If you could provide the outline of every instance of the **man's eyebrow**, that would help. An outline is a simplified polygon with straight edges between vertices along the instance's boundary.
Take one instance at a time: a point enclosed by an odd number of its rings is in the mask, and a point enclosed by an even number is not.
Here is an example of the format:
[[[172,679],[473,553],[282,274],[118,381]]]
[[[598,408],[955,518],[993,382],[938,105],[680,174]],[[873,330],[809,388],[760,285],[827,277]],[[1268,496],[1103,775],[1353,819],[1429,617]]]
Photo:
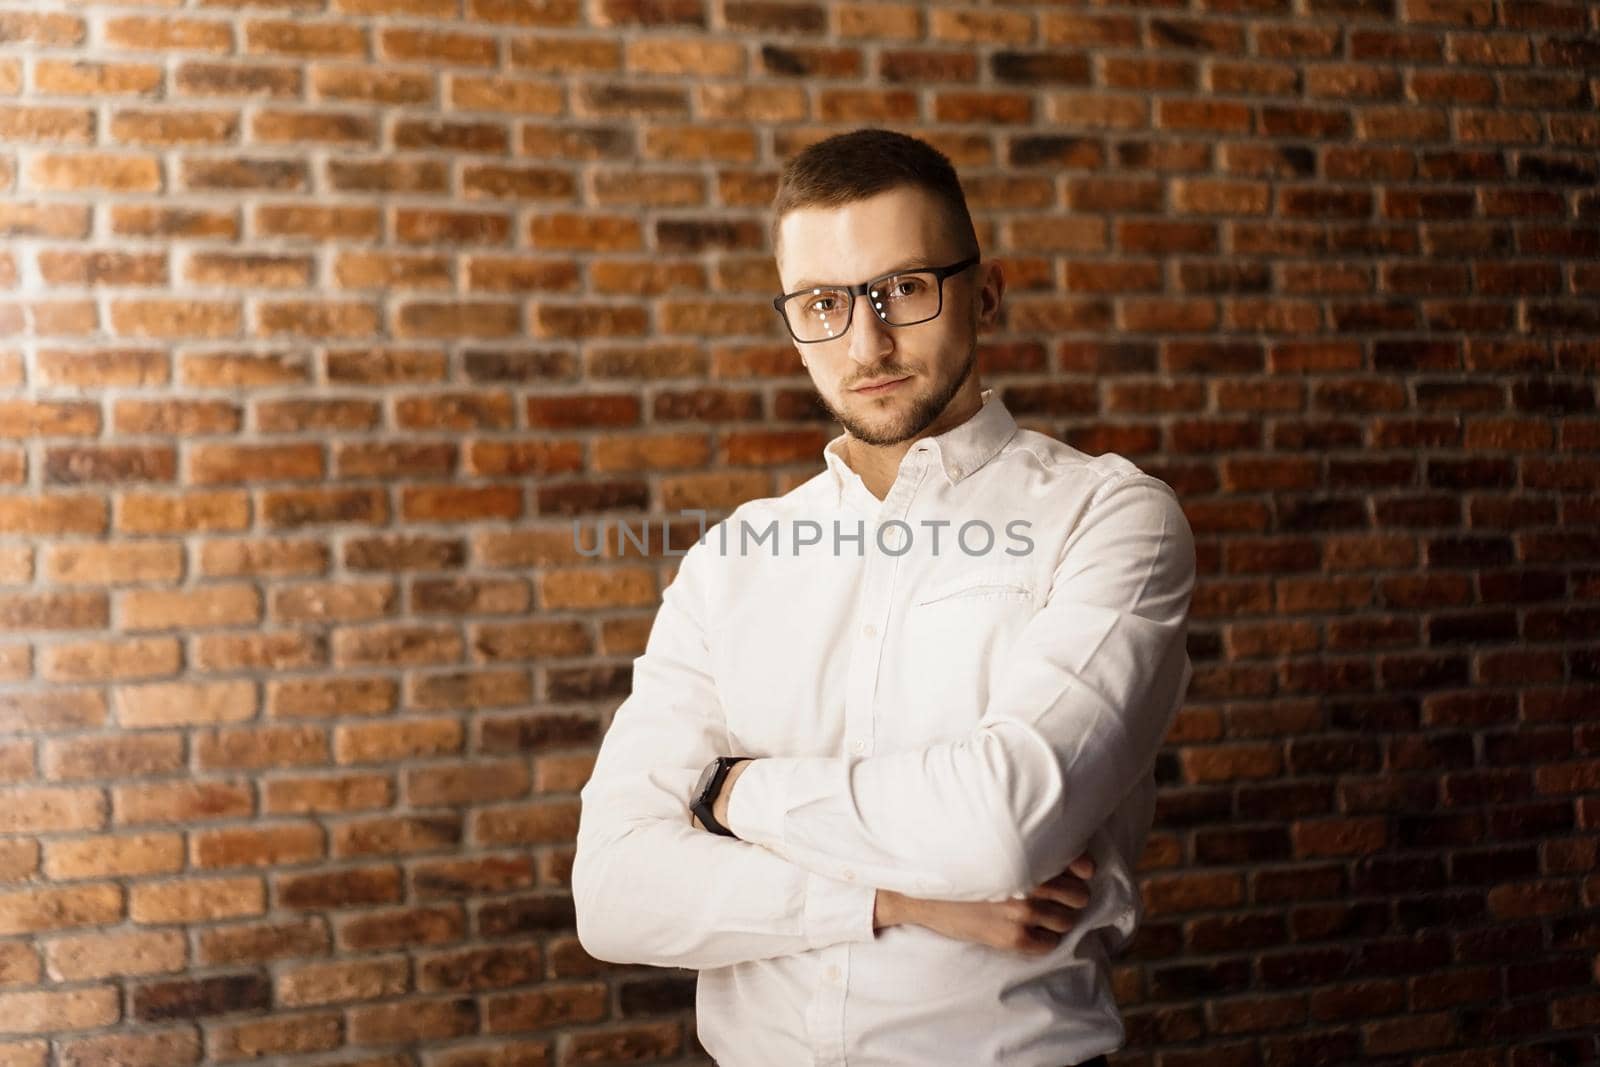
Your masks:
[[[915,256],[903,260],[891,267],[872,276],[874,278],[911,267],[921,267],[929,264],[929,256]],[[797,291],[805,289],[845,284],[840,282],[828,282],[808,280],[803,280],[796,283]]]

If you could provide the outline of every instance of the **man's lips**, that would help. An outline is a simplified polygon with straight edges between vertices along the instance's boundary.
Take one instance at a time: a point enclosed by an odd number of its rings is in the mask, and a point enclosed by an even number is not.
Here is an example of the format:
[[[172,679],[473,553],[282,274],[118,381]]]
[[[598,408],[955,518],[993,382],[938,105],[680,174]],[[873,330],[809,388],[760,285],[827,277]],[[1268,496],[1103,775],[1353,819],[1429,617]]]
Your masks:
[[[872,394],[885,392],[909,378],[909,376],[903,376],[899,378],[885,380],[876,385],[856,387],[851,391],[867,394]]]

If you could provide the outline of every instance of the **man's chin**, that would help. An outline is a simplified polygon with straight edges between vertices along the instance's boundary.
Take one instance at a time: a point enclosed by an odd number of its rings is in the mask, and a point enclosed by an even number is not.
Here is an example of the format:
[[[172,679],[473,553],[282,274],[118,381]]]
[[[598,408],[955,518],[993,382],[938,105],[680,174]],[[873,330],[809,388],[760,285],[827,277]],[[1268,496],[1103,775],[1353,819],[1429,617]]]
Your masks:
[[[856,411],[849,412],[850,417],[841,421],[852,436],[866,444],[883,447],[900,443],[916,435],[924,427],[914,424],[918,421],[912,417],[917,409],[913,402],[894,405],[892,409],[862,412]]]

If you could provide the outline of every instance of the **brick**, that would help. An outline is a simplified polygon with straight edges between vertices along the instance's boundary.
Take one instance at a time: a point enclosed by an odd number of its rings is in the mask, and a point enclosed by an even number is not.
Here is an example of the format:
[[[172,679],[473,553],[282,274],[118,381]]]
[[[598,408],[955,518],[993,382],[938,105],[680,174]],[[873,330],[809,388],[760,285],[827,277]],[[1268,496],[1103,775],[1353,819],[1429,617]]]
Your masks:
[[[675,1056],[682,1047],[682,1038],[675,1022],[649,1022],[599,1030],[588,1029],[576,1034],[568,1047],[579,1061],[605,1062],[607,1058],[623,1062],[659,1056]]]
[[[523,490],[516,486],[471,487],[467,486],[406,486],[401,489],[401,512],[409,522],[466,522],[489,519],[513,519],[522,516],[524,505]]]
[[[466,13],[468,18],[480,22],[524,26],[575,26],[578,22],[578,6],[573,3],[557,3],[535,10],[515,0],[467,0]]]
[[[281,55],[302,58],[362,58],[368,51],[367,33],[362,26],[328,21],[318,22],[310,20],[300,21],[260,19],[248,22],[243,28],[244,52],[251,54]]]
[[[382,816],[345,821],[335,829],[333,855],[342,858],[376,855],[398,855],[452,850],[460,844],[462,837],[461,817],[455,814],[436,815]]]
[[[14,1034],[42,1033],[48,1034],[64,1030],[82,1030],[99,1028],[116,1021],[120,1013],[120,993],[116,986],[106,985],[56,992],[0,992],[0,1018],[7,1019],[7,1032]]]
[[[218,285],[247,287],[298,288],[308,286],[313,274],[313,261],[310,256],[260,253],[207,252],[192,252],[186,260],[183,273],[185,281],[201,286]]]
[[[339,253],[334,262],[333,276],[341,287],[355,288],[444,289],[452,287],[452,271],[449,259],[441,255],[351,251]]]
[[[375,240],[381,235],[382,219],[378,209],[361,207],[317,207],[300,204],[269,204],[256,207],[255,224],[261,236],[326,240]]]
[[[404,771],[404,790],[409,802],[415,807],[457,807],[518,798],[527,794],[530,776],[524,762],[500,761],[445,767],[418,768]]]
[[[443,756],[460,751],[462,744],[461,723],[452,719],[416,720],[397,723],[379,722],[341,726],[336,729],[334,737],[335,759],[341,764],[372,762],[393,762],[409,759]]]
[[[0,233],[9,236],[33,236],[57,239],[83,238],[88,236],[90,215],[87,206],[81,205],[19,201],[12,199],[0,204]]]
[[[208,1027],[208,1046],[216,1057],[229,1061],[263,1057],[269,1058],[330,1051],[340,1046],[340,1017],[335,1013],[308,1014],[276,1011],[272,1017],[260,1020],[231,1020]]]
[[[193,862],[196,869],[216,869],[238,867],[269,867],[275,869],[302,864],[324,856],[324,830],[311,823],[198,830],[191,835]]]
[[[158,1021],[170,1019],[191,1019],[237,1012],[259,1011],[269,1006],[271,999],[270,982],[260,974],[219,975],[196,979],[183,979],[149,983],[132,991],[132,1015],[142,1021]]]
[[[139,639],[92,641],[55,644],[43,650],[40,659],[40,674],[45,680],[56,682],[87,682],[150,678],[174,675],[180,668],[180,650],[177,640],[170,638],[137,638]]]
[[[704,465],[711,453],[704,435],[682,434],[660,434],[646,437],[604,438],[597,441],[593,464],[594,470],[604,472],[697,467]],[[774,462],[770,455],[758,448],[753,453],[744,438],[757,435],[735,435],[729,438],[724,450],[731,455],[737,453],[741,458],[729,462]],[[577,466],[564,464],[560,469],[576,470]],[[766,458],[752,459],[752,455],[761,455]],[[812,437],[804,434],[808,445]]]
[[[563,105],[564,93],[556,83],[502,76],[452,75],[448,78],[446,95],[450,106],[462,110],[545,116],[558,115]]]
[[[310,96],[319,101],[353,101],[392,106],[426,106],[434,103],[434,80],[418,70],[369,70],[362,67],[313,67],[310,71]],[[372,131],[364,126],[355,126],[365,138],[370,138]]]
[[[99,434],[102,422],[99,405],[91,402],[65,401],[37,401],[9,400],[0,402],[0,437],[13,438],[27,438],[45,436],[91,436]]]
[[[0,136],[17,143],[93,144],[96,125],[95,113],[89,109],[55,106],[0,106]]]
[[[191,492],[175,495],[130,492],[120,495],[116,502],[116,526],[119,531],[131,534],[166,534],[244,530],[249,520],[248,496],[242,492]]]
[[[266,908],[266,894],[259,878],[238,877],[234,878],[192,878],[133,886],[128,897],[128,917],[137,923],[194,923],[262,914]]]
[[[340,628],[333,633],[333,650],[335,663],[340,667],[420,665],[453,662],[460,659],[463,648],[462,638],[454,627],[393,625],[367,628]]]
[[[177,63],[172,83],[175,96],[261,96],[270,98],[299,96],[304,80],[302,71],[295,67],[256,63],[217,62],[196,60],[188,60]]]
[[[270,433],[318,432],[356,432],[373,428],[380,422],[381,408],[377,401],[349,398],[331,398],[318,400],[289,399],[257,401],[254,405],[255,424],[260,431]]]
[[[476,301],[435,302],[417,301],[401,305],[391,315],[392,328],[397,336],[412,338],[490,338],[514,336],[522,332],[522,312],[518,304]]]
[[[316,444],[257,445],[202,444],[191,449],[187,474],[193,484],[253,483],[264,481],[303,481],[320,479],[325,473],[322,447]]]
[[[417,579],[412,582],[408,604],[411,611],[417,614],[509,614],[526,612],[531,599],[527,583],[521,579],[447,578],[443,579]]]
[[[997,12],[990,13],[973,10],[935,12],[929,27],[931,39],[967,43],[1027,43],[1032,40],[1033,30],[1031,18],[1021,13]]]
[[[473,999],[465,998],[442,1000],[409,1000],[401,1004],[358,1007],[347,1010],[348,1040],[358,1045],[440,1041],[478,1032],[478,1009]]]
[[[304,909],[330,909],[334,907],[357,907],[364,904],[395,904],[403,894],[399,868],[391,864],[380,867],[361,867],[333,872],[286,873],[277,878],[277,896],[289,907]]]
[[[578,804],[567,801],[542,801],[534,804],[501,806],[478,811],[475,816],[473,831],[475,838],[488,844],[553,844],[572,840],[575,835],[578,821]]]
[[[489,708],[513,706],[527,701],[531,695],[531,684],[527,672],[519,670],[481,670],[475,671],[411,676],[408,684],[407,705],[424,710]]]
[[[99,931],[86,935],[70,935],[51,939],[45,946],[47,966],[52,977],[64,981],[87,981],[104,978],[171,974],[182,970],[187,964],[187,945],[181,931],[160,931],[121,933]],[[197,1062],[194,1058],[138,1060],[127,1060],[123,1051],[114,1062],[149,1062],[155,1065],[164,1063]],[[168,1035],[168,1040],[162,1043],[164,1053],[177,1053],[170,1039],[178,1035]]]
[[[622,48],[618,42],[601,39],[533,37],[529,38],[513,38],[509,43],[509,60],[512,68],[546,74],[615,71],[622,66]]]
[[[126,299],[110,301],[110,323],[119,335],[130,337],[151,337],[176,340],[195,338],[208,339],[238,335],[242,326],[242,313],[239,304],[223,301],[149,299],[143,300]]]
[[[436,149],[502,155],[507,153],[510,143],[510,137],[504,122],[482,121],[468,122],[416,119],[397,122],[392,135],[396,147],[403,149]]]
[[[386,27],[378,31],[377,52],[380,58],[401,61],[422,61],[460,66],[495,66],[499,50],[493,35],[425,29],[414,27]]]
[[[365,915],[355,916],[340,924],[338,939],[342,947],[365,951],[458,941],[463,936],[466,924],[462,909],[455,904],[435,907],[376,909]]]
[[[324,919],[304,917],[275,923],[244,923],[199,930],[197,938],[196,963],[207,965],[265,962],[280,958],[302,958],[327,954],[330,941]]]
[[[184,862],[183,837],[179,834],[164,831],[143,834],[121,835],[98,835],[83,839],[51,842],[46,845],[43,864],[44,874],[56,881],[134,877],[174,873],[182,869]],[[86,937],[74,953],[80,958],[93,953],[94,947]],[[77,972],[77,978],[102,977],[116,972],[108,969],[95,973]],[[92,957],[116,967],[114,957],[101,955]],[[180,938],[177,959],[180,964],[185,956]],[[165,958],[171,959],[170,948]]]
[[[25,188],[52,191],[99,190],[115,192],[155,192],[161,187],[162,173],[159,158],[152,156],[132,154],[94,153],[63,154],[59,153],[39,153],[31,159],[24,173]]]
[[[112,140],[134,145],[149,146],[171,146],[222,145],[235,141],[239,132],[239,119],[237,113],[223,110],[192,111],[187,112],[122,109],[112,113],[109,129]]]
[[[36,933],[46,931],[113,924],[122,921],[123,893],[119,887],[107,882],[68,887],[48,887],[0,893],[0,931],[7,935]],[[0,1016],[10,1020],[16,1017],[8,1013]]]
[[[659,208],[686,208],[706,203],[706,175],[687,171],[596,170],[591,178],[595,205],[611,208],[618,206],[655,206]]]
[[[451,991],[466,991],[524,984],[536,977],[542,962],[541,954],[532,946],[479,949],[432,954],[421,961],[418,977],[419,989],[430,992]]]
[[[257,304],[254,331],[259,336],[275,337],[279,336],[320,338],[361,337],[377,333],[380,313],[376,306],[352,301],[262,301]]]
[[[615,215],[582,215],[558,212],[542,212],[534,215],[530,221],[529,238],[533,246],[540,249],[603,252],[620,252],[639,251],[642,246],[642,232],[638,221],[630,217]]]
[[[183,738],[176,734],[143,734],[108,738],[98,737],[53,740],[45,744],[42,761],[45,778],[58,781],[109,779],[124,780],[147,776],[178,773],[184,766]]]
[[[124,630],[144,630],[187,629],[242,625],[258,622],[261,616],[260,594],[252,585],[209,585],[190,590],[129,590],[121,596],[120,616]]]
[[[298,1007],[372,1000],[401,996],[411,990],[409,962],[403,957],[346,962],[305,964],[280,973],[275,980],[277,1003],[291,1007]]]
[[[212,781],[202,782],[155,783],[114,787],[111,793],[118,825],[137,825],[147,823],[181,823],[248,816],[252,810],[251,792],[248,785]]]
[[[567,203],[574,199],[576,186],[571,175],[564,170],[547,167],[511,166],[496,164],[469,164],[462,169],[461,189],[465,197],[472,200],[484,199],[525,201],[530,200],[543,200]]]

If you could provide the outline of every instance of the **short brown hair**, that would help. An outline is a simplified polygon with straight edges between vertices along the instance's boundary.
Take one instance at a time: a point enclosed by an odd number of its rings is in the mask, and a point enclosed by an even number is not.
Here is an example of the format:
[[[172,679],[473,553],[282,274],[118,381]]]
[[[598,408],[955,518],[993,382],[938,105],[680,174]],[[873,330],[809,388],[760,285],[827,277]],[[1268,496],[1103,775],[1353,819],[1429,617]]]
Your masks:
[[[780,227],[784,216],[795,210],[814,206],[835,207],[865,199],[899,186],[916,186],[933,195],[944,207],[950,234],[956,238],[958,256],[979,254],[978,239],[957,173],[947,157],[923,140],[893,130],[868,127],[836,135],[810,145],[792,157],[782,169],[772,206],[770,237],[775,258],[780,250]]]

